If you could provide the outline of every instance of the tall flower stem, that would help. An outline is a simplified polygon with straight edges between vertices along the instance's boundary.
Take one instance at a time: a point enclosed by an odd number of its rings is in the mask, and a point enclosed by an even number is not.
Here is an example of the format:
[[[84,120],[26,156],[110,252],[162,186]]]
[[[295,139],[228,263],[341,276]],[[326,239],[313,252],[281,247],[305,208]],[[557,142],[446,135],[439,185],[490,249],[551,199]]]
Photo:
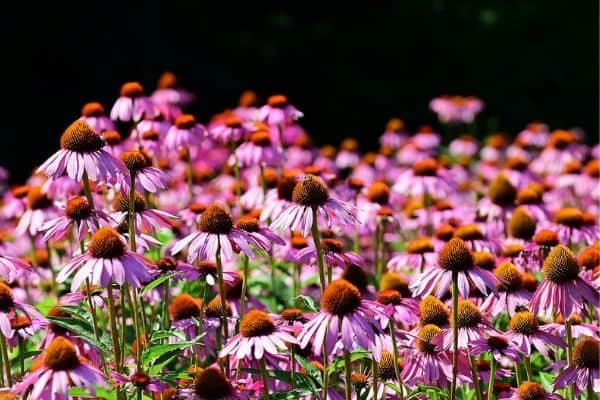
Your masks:
[[[92,318],[92,324],[94,336],[97,341],[99,341],[99,335],[97,319],[96,310],[93,302],[91,296],[91,287],[89,278],[86,278],[86,296],[88,304]],[[80,249],[82,255],[85,251],[85,248],[83,240],[80,240]],[[104,365],[104,359],[103,362]]]
[[[52,262],[52,255],[51,251],[50,242],[49,241],[45,241],[45,246],[48,257],[48,263],[47,267],[49,270],[51,274],[51,289],[53,294],[57,299],[59,296],[59,294],[57,286],[56,277],[56,272],[53,267]],[[35,258],[35,253],[34,256]]]
[[[87,173],[88,172],[84,172],[82,177],[83,187],[84,192],[89,205],[91,209],[95,208],[94,204],[94,200],[93,198],[89,180]]]
[[[168,330],[170,326],[170,322],[168,314],[168,309],[170,289],[170,278],[165,281],[164,286],[163,298],[162,305],[162,329],[167,330]]]
[[[130,172],[130,186],[128,208],[128,225],[129,235],[130,249],[132,252],[136,252],[137,246],[136,247],[135,230],[135,177],[136,179],[135,172]]]
[[[295,388],[296,368],[296,363],[295,346],[293,343],[290,347],[290,351],[291,351],[290,355],[291,371],[291,386],[293,390]]]
[[[300,295],[301,287],[300,279],[301,271],[301,267],[298,263],[294,263],[293,266],[293,298],[291,303],[294,307],[297,305],[298,301],[298,296]]]
[[[493,400],[494,394],[495,372],[496,374],[496,361],[494,357],[492,356],[490,363],[490,372],[488,385],[487,396],[487,400]]]
[[[525,356],[524,359],[524,364],[526,369],[527,379],[529,381],[533,381],[533,375],[531,363],[530,358],[529,356]]]
[[[522,382],[519,365],[518,363],[515,363],[515,376],[517,384],[517,386],[520,386]]]
[[[4,363],[1,352],[0,353],[0,386],[4,387],[5,385],[5,381],[4,377],[5,373],[4,367]]]
[[[352,371],[351,356],[350,352],[346,350],[344,353],[345,369],[345,400],[351,400],[352,392],[351,379]]]
[[[458,271],[452,271],[452,318],[453,340],[452,367],[452,377],[450,393],[450,400],[456,400],[456,388],[458,369],[458,297]]]
[[[25,343],[23,339],[19,334],[18,337],[18,348],[19,354],[20,374],[22,376],[24,376],[25,372],[25,367],[24,369],[25,361]]]
[[[377,222],[375,230],[374,247],[374,261],[376,273],[376,281],[378,285],[383,274],[383,250],[382,252],[383,246],[383,227],[381,223]]]
[[[218,276],[219,286],[219,291],[221,306],[223,312],[221,316],[221,321],[223,333],[224,342],[228,341],[228,330],[226,310],[226,300],[225,285],[223,275],[223,268],[221,258],[221,247],[220,238],[219,238],[215,257]]]
[[[114,302],[113,292],[112,287],[112,281],[108,284],[107,291],[107,298],[109,309],[109,319],[112,341],[115,360],[115,364],[117,365],[117,371],[120,371],[121,350],[120,349],[116,319],[116,312]]]
[[[320,235],[318,227],[317,216],[317,210],[313,206],[312,210],[312,214],[313,218],[311,231],[317,256],[317,262],[318,266],[320,283],[321,287],[321,295],[322,295],[326,285],[325,274],[325,263],[323,251],[321,247],[320,239]]]
[[[327,400],[328,396],[329,376],[329,374],[327,370],[328,368],[328,357],[326,349],[326,341],[324,341],[323,344],[323,369],[324,373],[323,380],[323,394],[322,398],[323,400]],[[325,337],[327,333],[327,327],[325,330]]]
[[[373,359],[372,362],[372,368],[373,388],[373,400],[377,400],[378,394],[378,387],[379,381],[378,383],[379,377],[379,370],[377,361]]]
[[[259,360],[260,366],[260,371],[263,383],[263,397],[265,400],[269,400],[270,398],[269,391],[269,387],[268,376],[264,357]]]
[[[571,326],[570,315],[564,319],[567,348],[567,365],[568,367],[572,366],[572,355],[573,349],[572,330]],[[569,385],[567,393],[567,399],[574,399],[574,392],[573,385]]]
[[[468,357],[472,375],[473,381],[473,385],[475,390],[476,398],[478,400],[483,400],[478,372],[477,366],[475,360],[475,358],[470,354],[468,354]]]
[[[392,315],[389,322],[389,326],[390,336],[392,340],[393,353],[394,357],[394,370],[400,391],[399,396],[399,400],[403,400],[403,386],[401,377],[400,370],[398,363],[398,353],[395,328],[395,321]]]
[[[239,320],[241,321],[245,313],[245,304],[248,285],[249,269],[249,260],[248,256],[244,254],[243,257],[243,266],[242,270],[243,278],[241,293],[240,302],[240,315]]]
[[[6,378],[7,378],[6,382],[9,388],[12,386],[12,379],[11,372],[10,361],[8,353],[8,348],[6,338],[1,332],[0,335],[0,349],[4,365],[6,372]]]
[[[143,345],[143,341],[141,333],[138,313],[137,306],[137,302],[135,299],[135,293],[132,297],[131,291],[127,289],[127,299],[129,303],[130,309],[133,316],[135,336],[136,336],[136,350],[135,355],[136,363],[138,371],[141,371],[141,352]]]

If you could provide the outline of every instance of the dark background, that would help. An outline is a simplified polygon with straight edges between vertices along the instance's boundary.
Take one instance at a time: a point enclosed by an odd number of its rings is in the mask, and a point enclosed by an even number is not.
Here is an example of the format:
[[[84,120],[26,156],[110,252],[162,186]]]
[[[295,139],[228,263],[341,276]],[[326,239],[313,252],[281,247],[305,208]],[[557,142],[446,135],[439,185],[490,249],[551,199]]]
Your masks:
[[[479,124],[480,134],[496,127],[514,134],[530,120],[544,120],[554,128],[580,126],[595,140],[598,134],[598,1],[431,1],[361,2],[362,7],[332,6],[309,7],[307,2],[241,3],[220,2],[208,8],[202,1],[136,2],[124,1],[116,4],[88,2],[70,4],[17,2],[19,10],[2,12],[1,47],[4,104],[0,109],[3,144],[0,148],[0,163],[12,170],[14,183],[24,179],[34,166],[44,161],[57,148],[60,132],[78,116],[82,103],[93,100],[101,101],[109,111],[123,81],[140,80],[150,92],[159,74],[166,69],[176,72],[183,84],[200,96],[194,112],[203,121],[222,109],[234,106],[242,89],[254,89],[263,97],[278,91],[286,94],[307,117],[301,122],[319,143],[336,142],[349,135],[358,137],[365,148],[373,147],[388,117],[401,116],[411,129],[437,120],[428,109],[428,100],[444,92],[480,96],[488,106]]]

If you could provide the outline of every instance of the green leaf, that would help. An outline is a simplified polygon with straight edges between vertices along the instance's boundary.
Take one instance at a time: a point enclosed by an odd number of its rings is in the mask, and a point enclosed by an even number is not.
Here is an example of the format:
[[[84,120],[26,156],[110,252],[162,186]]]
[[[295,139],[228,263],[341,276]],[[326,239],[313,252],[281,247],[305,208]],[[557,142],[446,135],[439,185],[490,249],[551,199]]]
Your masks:
[[[334,360],[329,366],[328,364],[327,371],[328,375],[332,375],[334,373],[343,369],[345,361],[343,357],[339,357]],[[370,353],[365,350],[356,350],[352,352],[350,357],[352,362],[363,359],[370,358]]]
[[[24,359],[26,360],[30,358],[34,357],[42,353],[42,350],[32,350],[24,352]],[[19,364],[20,366],[20,357],[18,356],[13,356],[11,362],[11,369],[16,368]]]
[[[320,370],[313,364],[305,358],[301,356],[296,354],[295,358],[297,362],[309,375],[311,377],[317,382],[321,388],[323,384],[322,379],[322,374]]]
[[[100,340],[96,340],[95,336],[93,333],[93,329],[88,322],[77,318],[53,317],[48,317],[49,321],[73,333],[97,347],[102,351],[105,356],[109,353],[110,344],[108,335],[101,332],[99,332],[100,336]]]
[[[196,343],[187,341],[187,342],[168,343],[150,347],[144,350],[142,354],[141,360],[143,364],[147,366],[151,365],[161,357],[167,353],[171,351],[177,351],[179,352],[194,345]]]
[[[76,305],[78,306],[58,306],[57,308],[75,317],[77,317],[89,323],[91,328],[92,319],[91,315],[86,308],[80,305]]]
[[[73,387],[69,389],[69,395],[73,397],[86,398],[95,399],[116,400],[116,391],[108,388],[97,386],[95,388],[95,393],[93,396],[90,392],[90,389],[87,387]]]
[[[294,386],[308,389],[312,393],[316,393],[318,389],[312,380],[306,376],[296,372],[295,377]],[[291,371],[277,370],[267,370],[267,375],[271,378],[290,384],[292,383],[292,376]],[[260,370],[254,369],[242,369],[242,371],[247,372],[260,376]]]
[[[270,394],[270,399],[275,400],[288,400],[297,399],[309,396],[315,394],[313,391],[305,389],[295,389],[287,391]]]
[[[296,299],[300,299],[305,305],[306,309],[311,312],[318,312],[318,308],[315,303],[314,299],[312,297],[303,295],[300,295],[296,297]]]
[[[151,290],[157,287],[168,280],[169,279],[176,273],[172,272],[171,272],[166,274],[162,275],[148,284],[141,290],[140,295],[144,295],[150,291]]]

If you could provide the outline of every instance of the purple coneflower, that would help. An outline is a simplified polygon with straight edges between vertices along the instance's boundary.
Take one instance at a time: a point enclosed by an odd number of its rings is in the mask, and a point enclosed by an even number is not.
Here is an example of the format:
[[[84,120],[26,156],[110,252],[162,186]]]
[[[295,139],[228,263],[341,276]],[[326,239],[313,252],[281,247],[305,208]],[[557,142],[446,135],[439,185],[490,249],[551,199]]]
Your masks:
[[[64,215],[46,222],[42,225],[40,230],[44,232],[43,239],[57,241],[62,239],[74,231],[75,237],[78,241],[82,241],[88,233],[92,233],[99,229],[101,224],[105,225],[111,223],[111,218],[101,210],[93,209],[89,204],[86,198],[79,196],[68,200],[65,206],[59,205],[59,208],[64,208]]]
[[[0,256],[0,278],[6,282],[10,283],[18,279],[27,278],[33,271],[32,266],[28,263],[19,258],[5,255],[6,256]]]
[[[73,344],[67,339],[63,337],[57,337],[45,348],[42,358],[42,365],[34,371],[27,374],[22,381],[12,387],[12,393],[23,395],[29,392],[29,398],[44,400],[68,400],[70,387],[87,387],[93,396],[96,386],[106,386],[105,378],[101,371],[92,366],[79,357]]]
[[[274,321],[266,312],[258,310],[251,310],[244,315],[240,323],[240,333],[230,339],[219,353],[220,357],[232,356],[236,360],[248,359],[251,360],[261,360],[265,354],[277,355],[279,351],[287,349],[287,344],[296,344],[296,339],[291,335],[292,330],[290,327],[282,325],[275,325]]]
[[[428,269],[434,266],[436,261],[436,256],[433,241],[428,237],[422,237],[408,242],[405,252],[400,253],[391,258],[388,262],[387,266],[389,270],[398,271],[405,269],[406,270],[423,271],[424,269]]]
[[[201,299],[197,299],[185,293],[179,295],[172,300],[168,308],[173,327],[183,331],[189,341],[193,339],[198,335],[198,327],[203,305]]]
[[[523,283],[522,274],[515,265],[509,262],[503,262],[494,269],[494,274],[498,280],[497,288],[499,295],[498,297],[490,296],[482,305],[482,309],[489,310],[490,314],[494,317],[502,313],[506,312],[509,317],[521,306],[528,305],[531,293],[524,288]]]
[[[507,395],[499,395],[498,398],[500,400],[563,400],[563,397],[557,394],[553,393],[547,393],[545,389],[539,384],[534,382],[527,381],[521,384],[518,389],[508,393]]]
[[[129,384],[137,390],[148,393],[160,393],[168,387],[168,384],[153,377],[152,377],[145,373],[140,371],[135,371],[128,377],[124,376],[116,372],[111,372],[111,375],[117,385],[125,385]]]
[[[27,317],[32,309],[36,314],[37,312],[34,307],[15,301],[11,288],[0,281],[0,331],[4,337],[9,339],[13,337],[14,331],[11,325],[11,319],[17,316],[19,312],[23,312]]]
[[[110,178],[116,178],[119,173],[126,174],[124,165],[103,149],[104,141],[84,120],[76,120],[65,130],[60,139],[61,149],[53,155],[40,166],[37,171],[43,173],[52,178],[57,178],[65,173],[72,179],[81,181],[85,175],[94,181],[102,180],[106,181]]]
[[[316,353],[326,352],[325,356],[337,353],[344,349],[352,349],[357,345],[372,351],[375,359],[380,360],[383,349],[381,322],[389,320],[388,312],[378,303],[363,299],[359,290],[353,285],[347,281],[341,279],[334,281],[326,287],[321,298],[321,310],[304,327],[298,338],[299,345],[304,349],[311,340]]]
[[[456,343],[459,350],[466,349],[468,344],[473,341],[480,339],[484,337],[484,333],[493,334],[497,333],[493,328],[490,323],[475,304],[468,300],[459,300],[457,312],[456,329],[449,328],[444,330],[443,334],[440,338],[440,343],[444,349],[449,349],[455,351],[453,344],[453,331],[457,332],[458,336]],[[454,325],[452,320],[450,325]]]
[[[103,106],[99,103],[95,102],[91,102],[84,105],[81,110],[81,115],[80,119],[84,120],[87,124],[99,134],[107,130],[115,130],[114,126],[111,120],[105,115],[105,111]]]
[[[275,244],[282,246],[286,244],[285,240],[263,224],[263,223],[253,216],[247,215],[239,218],[236,223],[237,228],[245,232],[250,236],[249,243],[270,254],[273,246]]]
[[[576,208],[563,208],[555,212],[553,221],[545,221],[540,224],[540,228],[550,229],[556,232],[561,243],[569,245],[582,243],[586,245],[590,245],[600,238],[600,230],[598,227],[594,216],[590,216],[590,221],[586,220],[586,213]]]
[[[71,291],[77,290],[88,277],[91,283],[106,288],[112,281],[121,285],[126,282],[134,287],[140,287],[151,278],[146,259],[133,252],[126,250],[126,243],[115,229],[108,227],[102,227],[92,235],[86,252],[74,258],[62,268],[56,279],[59,283],[64,281],[77,270],[72,280]]]
[[[482,293],[487,294],[489,288],[493,293],[497,294],[496,286],[498,281],[491,272],[474,265],[473,255],[462,239],[457,238],[453,238],[445,244],[443,248],[439,252],[437,265],[428,269],[421,274],[415,276],[410,286],[414,296],[421,296],[426,295],[434,291],[436,297],[441,298],[451,288],[452,276],[456,272],[458,281],[458,291],[463,298],[469,298],[470,285],[471,281]]]
[[[225,144],[229,144],[237,142],[241,140],[254,128],[253,124],[245,122],[237,116],[233,115],[228,115],[212,124],[208,128],[208,136],[210,137],[218,143]]]
[[[292,105],[288,101],[287,97],[283,95],[273,95],[268,98],[267,104],[261,107],[258,111],[256,117],[258,120],[263,121],[270,125],[281,125],[290,123],[302,117],[303,113],[298,110]]]
[[[195,398],[202,400],[239,400],[245,397],[235,388],[234,388],[229,379],[217,368],[213,367],[210,367],[203,370],[193,381],[193,390]]]
[[[537,315],[547,316],[559,312],[563,315],[571,315],[574,308],[581,309],[586,301],[596,308],[600,307],[600,301],[597,290],[588,282],[579,276],[580,268],[573,253],[565,245],[558,245],[552,249],[544,261],[542,269],[545,278],[532,296],[530,303],[532,311]]]
[[[151,119],[155,117],[158,111],[151,99],[144,94],[144,89],[140,83],[136,82],[127,82],[121,86],[120,92],[120,96],[116,101],[111,110],[110,116],[112,120],[126,122],[138,122],[144,119]]]
[[[498,363],[504,364],[504,358],[508,359],[514,362],[520,362],[520,357],[518,351],[509,343],[507,339],[502,336],[497,336],[493,335],[486,338],[480,338],[473,341],[469,344],[469,350],[471,354],[475,356],[489,352]]]
[[[260,130],[259,131],[253,132],[248,141],[241,144],[235,151],[235,156],[240,167],[245,167],[261,165],[264,166],[276,166],[280,164],[282,160],[282,153],[280,149],[272,145],[271,139],[268,131]]]
[[[158,168],[152,166],[152,161],[149,155],[144,152],[138,151],[127,151],[120,154],[120,158],[123,162],[129,171],[129,174],[123,176],[120,182],[124,192],[128,194],[130,187],[130,174],[134,175],[137,190],[145,190],[151,193],[155,193],[161,189],[166,189],[168,182],[168,177],[163,171]]]
[[[198,280],[203,280],[210,286],[214,286],[217,281],[218,273],[216,265],[213,261],[207,260],[198,261],[194,264],[179,262],[169,257],[159,259],[158,266],[163,265],[171,262],[176,272],[173,278],[176,279],[184,279],[190,282]],[[234,283],[237,277],[237,273],[233,270],[223,270],[223,278],[226,283]]]
[[[393,191],[403,196],[419,197],[424,195],[436,198],[444,198],[448,196],[452,193],[454,185],[445,169],[439,165],[435,159],[431,158],[425,158],[414,163],[411,168],[406,170],[399,175],[396,182],[392,188]]]
[[[313,226],[313,219],[320,216],[329,229],[334,219],[343,224],[355,224],[358,222],[353,208],[344,202],[331,197],[328,189],[321,179],[313,175],[306,175],[302,180],[295,185],[292,195],[293,204],[292,204],[284,210],[276,217],[271,226],[276,229],[281,231],[289,229],[294,230],[300,230],[306,237]]]
[[[136,230],[147,232],[153,232],[162,228],[169,228],[172,224],[172,220],[177,219],[176,216],[162,210],[147,208],[145,199],[137,190],[134,194],[134,206],[135,226]],[[118,191],[113,200],[112,206],[115,212],[110,216],[119,224],[126,220],[128,216],[129,202],[129,197]]]
[[[530,311],[519,311],[511,317],[509,324],[509,330],[505,333],[505,337],[518,348],[518,350],[528,357],[532,354],[532,346],[536,348],[543,356],[548,356],[547,346],[552,345],[562,347],[566,346],[565,342],[559,337],[549,333],[550,328],[546,325],[540,325],[536,315]]]
[[[216,203],[209,206],[202,214],[198,225],[199,231],[190,234],[177,242],[171,250],[171,254],[175,255],[189,245],[188,252],[187,261],[191,263],[197,259],[204,260],[208,259],[213,260],[217,257],[217,253],[225,262],[234,259],[234,252],[241,250],[250,257],[254,257],[254,253],[248,244],[254,243],[254,239],[245,231],[234,226],[233,220],[231,214],[221,205]]]
[[[182,147],[186,147],[195,145],[199,143],[201,138],[205,135],[205,130],[204,126],[198,123],[193,115],[188,114],[184,114],[177,117],[173,126],[168,131],[165,137],[164,144],[168,149],[175,150]]]
[[[449,378],[452,376],[452,365],[451,356],[448,351],[439,351],[436,346],[432,341],[435,337],[441,334],[442,330],[437,326],[433,324],[427,324],[420,328],[416,336],[413,340],[415,352],[410,345],[411,351],[405,351],[405,361],[401,376],[403,381],[410,387],[415,387],[419,383],[427,385],[433,385],[441,387],[447,386],[450,382]],[[469,382],[470,371],[468,361],[462,352],[459,352],[457,367],[458,367],[458,377],[459,382]]]
[[[470,96],[465,97],[456,95],[454,96],[443,95],[433,99],[429,105],[430,109],[438,115],[439,120],[443,123],[472,123],[474,120],[476,115],[484,109],[484,103],[480,99]]]
[[[320,245],[327,265],[340,268],[344,268],[349,264],[360,266],[364,265],[363,259],[357,254],[352,252],[344,251],[344,246],[342,241],[334,237],[326,237],[321,240]],[[314,245],[310,245],[296,252],[296,258],[298,262],[307,265],[316,263],[317,251]]]
[[[381,290],[377,295],[376,301],[384,306],[393,306],[393,312],[392,316],[393,320],[399,322],[406,328],[411,326],[418,321],[419,305],[415,299],[402,297],[400,291],[392,289],[385,290]],[[386,329],[389,319],[385,318],[382,324],[382,328]]]
[[[46,222],[57,216],[57,213],[52,201],[47,194],[43,192],[41,186],[33,186],[28,189],[26,201],[27,207],[22,215],[16,228],[16,233],[21,234],[29,233],[31,236],[35,236],[42,228]]]
[[[598,339],[594,337],[581,339],[573,349],[572,360],[572,365],[563,370],[555,379],[554,384],[554,388],[561,389],[574,384],[576,389],[576,394],[578,395],[585,390],[590,395],[589,399],[593,399],[593,393],[598,393],[600,390],[600,343]]]

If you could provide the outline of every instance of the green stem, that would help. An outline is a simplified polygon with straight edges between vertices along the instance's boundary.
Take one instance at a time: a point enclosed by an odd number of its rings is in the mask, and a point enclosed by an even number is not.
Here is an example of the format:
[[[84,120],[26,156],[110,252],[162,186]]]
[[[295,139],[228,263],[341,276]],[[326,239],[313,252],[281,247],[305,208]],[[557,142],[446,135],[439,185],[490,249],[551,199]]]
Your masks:
[[[8,349],[7,342],[5,337],[1,332],[0,335],[0,350],[2,354],[2,357],[4,365],[6,372],[7,383],[8,387],[12,387],[12,378],[10,365],[10,361],[8,353]]]
[[[496,361],[494,357],[492,356],[490,363],[490,375],[488,384],[487,399],[488,400],[493,400],[494,394],[494,387],[496,368]]]
[[[168,314],[169,294],[170,283],[170,279],[167,279],[164,284],[164,289],[162,307],[162,324],[163,330],[168,330],[170,327],[170,322]]]
[[[311,230],[316,251],[317,255],[317,261],[319,272],[319,276],[321,288],[321,295],[322,295],[326,285],[325,274],[325,263],[323,251],[321,247],[319,228],[318,230],[317,213],[316,208],[312,208],[312,214],[313,218]]]
[[[476,364],[475,359],[470,353],[468,353],[468,357],[472,375],[473,379],[473,385],[475,390],[476,398],[478,400],[483,400],[481,389],[480,382],[478,374],[478,369]]]
[[[141,335],[137,303],[134,296],[132,296],[131,291],[127,290],[126,294],[130,309],[133,316],[134,328],[135,335],[136,339],[136,350],[135,354],[136,364],[138,371],[142,371],[141,366],[141,352],[143,345],[143,339]]]
[[[295,345],[291,343],[290,347],[291,355],[290,354],[291,370],[291,385],[292,389],[295,387],[296,369],[295,348]]]
[[[24,368],[25,362],[25,343],[23,339],[20,335],[16,335],[18,336],[18,345],[19,355],[20,373],[21,377],[23,377],[25,373],[25,366]]]
[[[572,332],[571,325],[570,316],[565,317],[565,328],[567,347],[567,365],[568,367],[572,366],[572,355],[573,347]],[[570,400],[574,398],[574,392],[573,385],[569,385],[567,394],[567,398]]]
[[[518,363],[515,363],[515,376],[517,384],[517,388],[518,387],[520,386],[522,382],[519,365]]]
[[[378,392],[378,381],[379,377],[378,364],[373,358],[372,363],[372,368],[373,388],[373,400],[377,400]]]
[[[128,225],[129,233],[130,249],[132,252],[136,252],[137,246],[136,247],[135,230],[135,193],[136,195],[135,186],[135,178],[136,180],[135,172],[130,172],[130,185],[128,211]]]
[[[265,400],[269,400],[270,398],[269,391],[269,387],[268,376],[264,357],[259,360],[260,366],[260,370],[263,383],[263,397]]]
[[[89,205],[93,210],[95,207],[94,202],[87,172],[84,172],[82,177],[83,185],[84,192]]]
[[[221,316],[224,343],[228,341],[228,329],[226,307],[226,297],[224,280],[223,275],[223,270],[221,258],[221,248],[220,239],[219,237],[215,258],[216,256],[216,264],[218,276],[219,286],[219,291],[221,306],[223,312]],[[218,349],[221,350],[221,348]]]
[[[400,390],[399,396],[399,400],[403,400],[403,386],[401,377],[400,370],[398,363],[398,354],[397,343],[395,333],[395,321],[392,315],[389,322],[389,326],[390,336],[392,340],[392,344],[394,359],[394,370],[396,377],[397,382]]]
[[[351,386],[352,365],[351,360],[351,356],[350,352],[346,350],[344,353],[345,369],[345,400],[351,400],[352,393]]]
[[[244,254],[243,257],[243,270],[242,268],[243,278],[240,301],[240,314],[239,321],[243,318],[245,311],[245,304],[248,285],[249,269],[249,260],[248,256]]]
[[[56,272],[53,268],[52,263],[52,255],[49,241],[45,241],[45,246],[48,257],[48,264],[47,266],[51,274],[51,289],[53,294],[57,299],[59,296],[59,294],[57,286],[56,277]]]
[[[532,368],[529,356],[525,356],[524,359],[524,364],[526,369],[527,379],[528,381],[533,382],[533,375]]]
[[[327,370],[328,368],[328,357],[326,345],[326,341],[324,341],[323,344],[323,369],[324,373],[323,380],[323,394],[322,398],[323,400],[327,400],[328,394],[329,378],[329,374]],[[327,329],[325,329],[325,337],[327,334]]]
[[[5,386],[5,382],[4,375],[5,375],[4,362],[1,351],[0,353],[0,386],[4,387]]]
[[[456,388],[458,369],[458,317],[457,313],[458,309],[458,272],[454,271],[452,273],[452,318],[453,340],[452,367],[452,379],[450,393],[450,400],[456,400]]]
[[[114,302],[112,286],[112,281],[108,284],[107,291],[107,298],[109,309],[109,321],[111,330],[111,334],[113,345],[113,350],[115,359],[115,363],[117,366],[117,371],[121,371],[119,367],[121,358],[121,354],[118,335],[116,319],[116,312]]]
[[[297,304],[299,295],[300,295],[300,267],[298,263],[294,263],[293,266],[293,293],[292,300],[290,303],[294,308]]]
[[[595,397],[593,386],[591,374],[590,377],[588,379],[587,390],[587,394],[588,400],[594,400],[595,398]]]

